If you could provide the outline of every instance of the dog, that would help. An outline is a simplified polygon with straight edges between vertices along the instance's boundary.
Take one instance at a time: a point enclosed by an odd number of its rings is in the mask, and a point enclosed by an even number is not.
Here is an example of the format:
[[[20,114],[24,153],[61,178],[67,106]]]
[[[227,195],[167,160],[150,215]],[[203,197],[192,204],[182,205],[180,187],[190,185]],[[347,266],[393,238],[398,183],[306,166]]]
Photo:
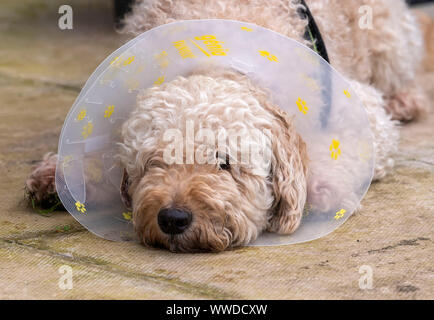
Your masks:
[[[219,251],[253,242],[264,230],[281,234],[290,234],[299,227],[306,201],[325,211],[336,201],[348,200],[357,202],[344,192],[353,186],[344,183],[339,187],[333,186],[330,178],[338,172],[354,176],[345,168],[354,168],[346,163],[325,170],[321,167],[315,167],[311,161],[315,154],[308,155],[306,144],[294,127],[293,119],[271,102],[271,97],[260,87],[252,83],[248,77],[235,71],[218,69],[213,71],[199,71],[186,77],[180,76],[169,82],[146,89],[138,95],[136,107],[122,127],[120,148],[118,156],[125,169],[120,189],[122,202],[132,211],[134,227],[141,240],[146,246],[163,247],[175,252]],[[181,153],[179,161],[171,161],[178,145],[185,145],[189,122],[196,133],[205,128],[219,136],[221,132],[237,132],[241,139],[240,144],[249,146],[247,151],[260,149],[261,156],[242,162],[243,154],[229,144],[221,146],[203,139],[193,141],[191,147],[196,158],[200,155],[207,161],[188,161],[186,152]],[[396,139],[393,122],[377,102],[381,97],[374,91],[363,100],[379,145]],[[49,155],[27,181],[28,190],[41,191],[35,187],[42,182],[51,187],[56,155]],[[376,175],[382,174],[390,159],[383,148],[376,148]],[[172,139],[166,135],[173,130],[181,133],[181,140]],[[359,95],[368,89],[354,83],[354,88]],[[270,133],[265,135],[255,134],[257,130]],[[208,150],[199,150],[208,141]],[[35,191],[35,197],[44,195]],[[380,125],[383,121],[391,126]]]
[[[315,204],[324,210],[335,201],[341,200],[341,195],[331,194],[328,190],[347,190],[350,186],[344,184],[340,187],[330,186],[330,176],[335,173],[313,165],[304,140],[295,129],[293,119],[272,102],[265,90],[252,82],[244,75],[232,70],[202,71],[143,90],[138,96],[136,108],[124,124],[118,157],[125,168],[121,186],[121,198],[127,208],[132,208],[134,228],[143,244],[154,247],[163,247],[176,252],[219,251],[253,242],[264,230],[281,234],[291,234],[299,227],[306,203]],[[332,64],[346,76],[365,107],[373,134],[375,159],[374,180],[382,179],[393,167],[393,155],[396,151],[399,137],[396,119],[409,120],[421,113],[423,106],[417,103],[419,93],[410,85],[417,62],[406,46],[411,44],[418,55],[421,51],[417,26],[402,2],[388,6],[392,1],[353,1],[349,4],[331,0],[327,1],[311,0],[309,5],[323,33]],[[224,18],[253,22],[310,45],[303,35],[307,22],[296,13],[301,4],[297,1],[271,0],[265,6],[263,1],[205,1],[194,0],[176,1],[157,0],[137,2],[130,15],[126,17],[124,31],[136,35],[153,27],[177,20],[203,18]],[[177,161],[167,161],[168,150],[174,149],[179,141],[170,141],[166,133],[178,129],[186,138],[189,122],[193,130],[205,129],[229,131],[235,129],[241,132],[241,139],[253,147],[262,147],[262,156],[245,163],[230,160],[240,158],[229,148],[209,148],[207,153],[197,151],[201,143],[194,141],[189,144],[193,152],[208,160],[200,164],[189,160],[186,154],[182,154]],[[27,179],[26,186],[30,197],[40,203],[53,191],[56,155],[50,153]],[[374,30],[359,31],[356,20],[358,5],[369,4],[381,13],[382,20],[374,23]],[[402,40],[387,36],[384,42],[378,43],[379,35],[391,29],[402,34]],[[413,97],[405,100],[396,98],[402,94]],[[270,134],[257,135],[253,129]]]

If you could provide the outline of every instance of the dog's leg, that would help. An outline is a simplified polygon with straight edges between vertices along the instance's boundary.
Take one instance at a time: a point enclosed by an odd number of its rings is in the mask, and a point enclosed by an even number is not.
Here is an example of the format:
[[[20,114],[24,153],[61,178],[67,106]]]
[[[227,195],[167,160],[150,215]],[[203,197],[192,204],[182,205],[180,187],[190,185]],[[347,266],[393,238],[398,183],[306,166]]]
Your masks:
[[[386,105],[386,109],[390,114],[394,120],[406,121],[410,121],[416,119],[422,115],[427,112],[428,101],[423,91],[415,86],[412,87],[401,89],[390,97],[388,99]]]
[[[394,120],[409,121],[416,119],[426,110],[427,102],[424,91],[417,87],[417,71],[420,67],[424,55],[423,34],[415,16],[407,7],[404,1],[391,1],[375,0],[376,17],[374,21],[373,29],[369,31],[371,50],[371,84],[376,88],[384,93],[386,102],[385,106],[386,110]]]
[[[382,178],[393,168],[394,164],[393,155],[397,150],[399,138],[399,133],[397,125],[397,121],[392,120],[391,115],[387,114],[385,110],[385,102],[381,93],[373,87],[356,81],[351,81],[352,86],[356,93],[363,103],[369,119],[370,125],[374,138],[375,165],[374,180],[378,180]]]
[[[30,201],[32,201],[34,207],[39,207],[43,208],[52,207],[55,203],[54,199],[56,199],[57,195],[55,184],[55,178],[56,166],[58,157],[57,154],[51,153],[44,154],[44,156],[42,161],[35,166],[32,172],[27,179],[25,183],[25,187],[27,195]]]

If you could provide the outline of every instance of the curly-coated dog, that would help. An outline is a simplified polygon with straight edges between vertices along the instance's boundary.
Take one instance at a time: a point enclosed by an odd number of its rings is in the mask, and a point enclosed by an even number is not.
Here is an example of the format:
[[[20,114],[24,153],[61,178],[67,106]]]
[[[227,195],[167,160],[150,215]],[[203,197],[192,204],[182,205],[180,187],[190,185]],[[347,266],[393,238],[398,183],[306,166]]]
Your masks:
[[[119,157],[125,167],[120,196],[127,207],[132,208],[135,230],[145,245],[165,247],[173,251],[218,251],[252,242],[263,230],[290,235],[299,225],[306,202],[325,206],[336,199],[336,194],[328,194],[327,175],[333,173],[312,166],[303,139],[295,130],[292,118],[272,103],[267,93],[240,73],[229,70],[200,71],[145,90],[138,95],[136,108],[123,126]],[[393,166],[392,156],[397,147],[398,135],[395,119],[408,120],[416,116],[423,108],[417,89],[412,86],[415,69],[422,54],[420,34],[412,16],[401,1],[378,0],[345,2],[333,0],[312,0],[307,2],[322,32],[333,65],[347,77],[365,106],[374,136],[375,168],[374,179],[381,179]],[[307,22],[296,11],[302,5],[297,1],[272,0],[262,1],[154,0],[137,2],[130,16],[126,18],[125,30],[135,35],[161,24],[183,19],[222,18],[253,22],[311,45],[303,36]],[[182,154],[180,162],[167,161],[167,151],[172,141],[166,137],[172,128],[186,134],[189,124],[194,131],[205,128],[216,132],[223,127],[227,133],[233,128],[241,133],[242,143],[261,149],[262,156],[246,163],[229,161],[240,158],[230,148],[213,150],[204,155],[202,150],[198,150],[200,144],[193,141],[190,146],[193,152],[213,161],[189,162],[187,154]],[[53,192],[56,155],[49,154],[30,176],[26,184],[30,197],[39,202],[44,202]],[[375,13],[373,29],[360,30],[357,23],[358,9],[363,4],[372,5]],[[256,135],[257,129],[271,133],[267,135]]]

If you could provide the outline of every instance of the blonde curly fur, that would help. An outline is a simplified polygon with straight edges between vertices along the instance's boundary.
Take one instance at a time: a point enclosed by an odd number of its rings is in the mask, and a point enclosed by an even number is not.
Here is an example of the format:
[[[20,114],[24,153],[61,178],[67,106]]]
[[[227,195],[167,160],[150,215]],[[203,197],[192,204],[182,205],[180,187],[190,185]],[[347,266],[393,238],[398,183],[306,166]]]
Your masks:
[[[133,214],[136,230],[146,245],[161,245],[174,251],[221,250],[251,242],[264,230],[287,234],[295,230],[299,225],[306,198],[307,157],[304,143],[293,127],[292,120],[277,107],[271,104],[268,95],[250,82],[248,78],[234,72],[216,72],[205,74],[195,74],[188,77],[179,77],[158,87],[149,88],[138,96],[137,107],[123,126],[120,158],[126,169],[129,179],[128,193],[132,200]],[[218,161],[210,164],[168,164],[163,155],[172,141],[165,140],[165,132],[173,128],[185,133],[187,121],[193,121],[196,130],[206,128],[216,132],[223,127],[226,132],[235,131],[241,133],[242,144],[261,146],[264,142],[250,132],[257,130],[269,130],[271,134],[265,144],[272,156],[269,165],[263,156],[255,162],[244,163],[238,162],[227,170],[220,170]],[[183,208],[193,213],[193,224],[182,234],[174,236],[163,232],[157,224],[157,216],[163,208]],[[211,152],[220,156],[240,159],[236,154],[232,154],[233,148]],[[204,142],[195,141],[194,151]]]

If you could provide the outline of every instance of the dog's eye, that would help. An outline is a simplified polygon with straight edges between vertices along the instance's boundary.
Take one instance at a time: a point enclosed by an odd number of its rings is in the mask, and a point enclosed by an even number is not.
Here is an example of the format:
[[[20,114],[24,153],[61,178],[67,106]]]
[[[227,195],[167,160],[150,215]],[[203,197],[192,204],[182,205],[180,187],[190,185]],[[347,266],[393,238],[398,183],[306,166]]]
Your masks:
[[[221,155],[217,154],[217,158],[219,162],[219,169],[224,170],[230,170],[230,166],[229,157],[228,155]]]

